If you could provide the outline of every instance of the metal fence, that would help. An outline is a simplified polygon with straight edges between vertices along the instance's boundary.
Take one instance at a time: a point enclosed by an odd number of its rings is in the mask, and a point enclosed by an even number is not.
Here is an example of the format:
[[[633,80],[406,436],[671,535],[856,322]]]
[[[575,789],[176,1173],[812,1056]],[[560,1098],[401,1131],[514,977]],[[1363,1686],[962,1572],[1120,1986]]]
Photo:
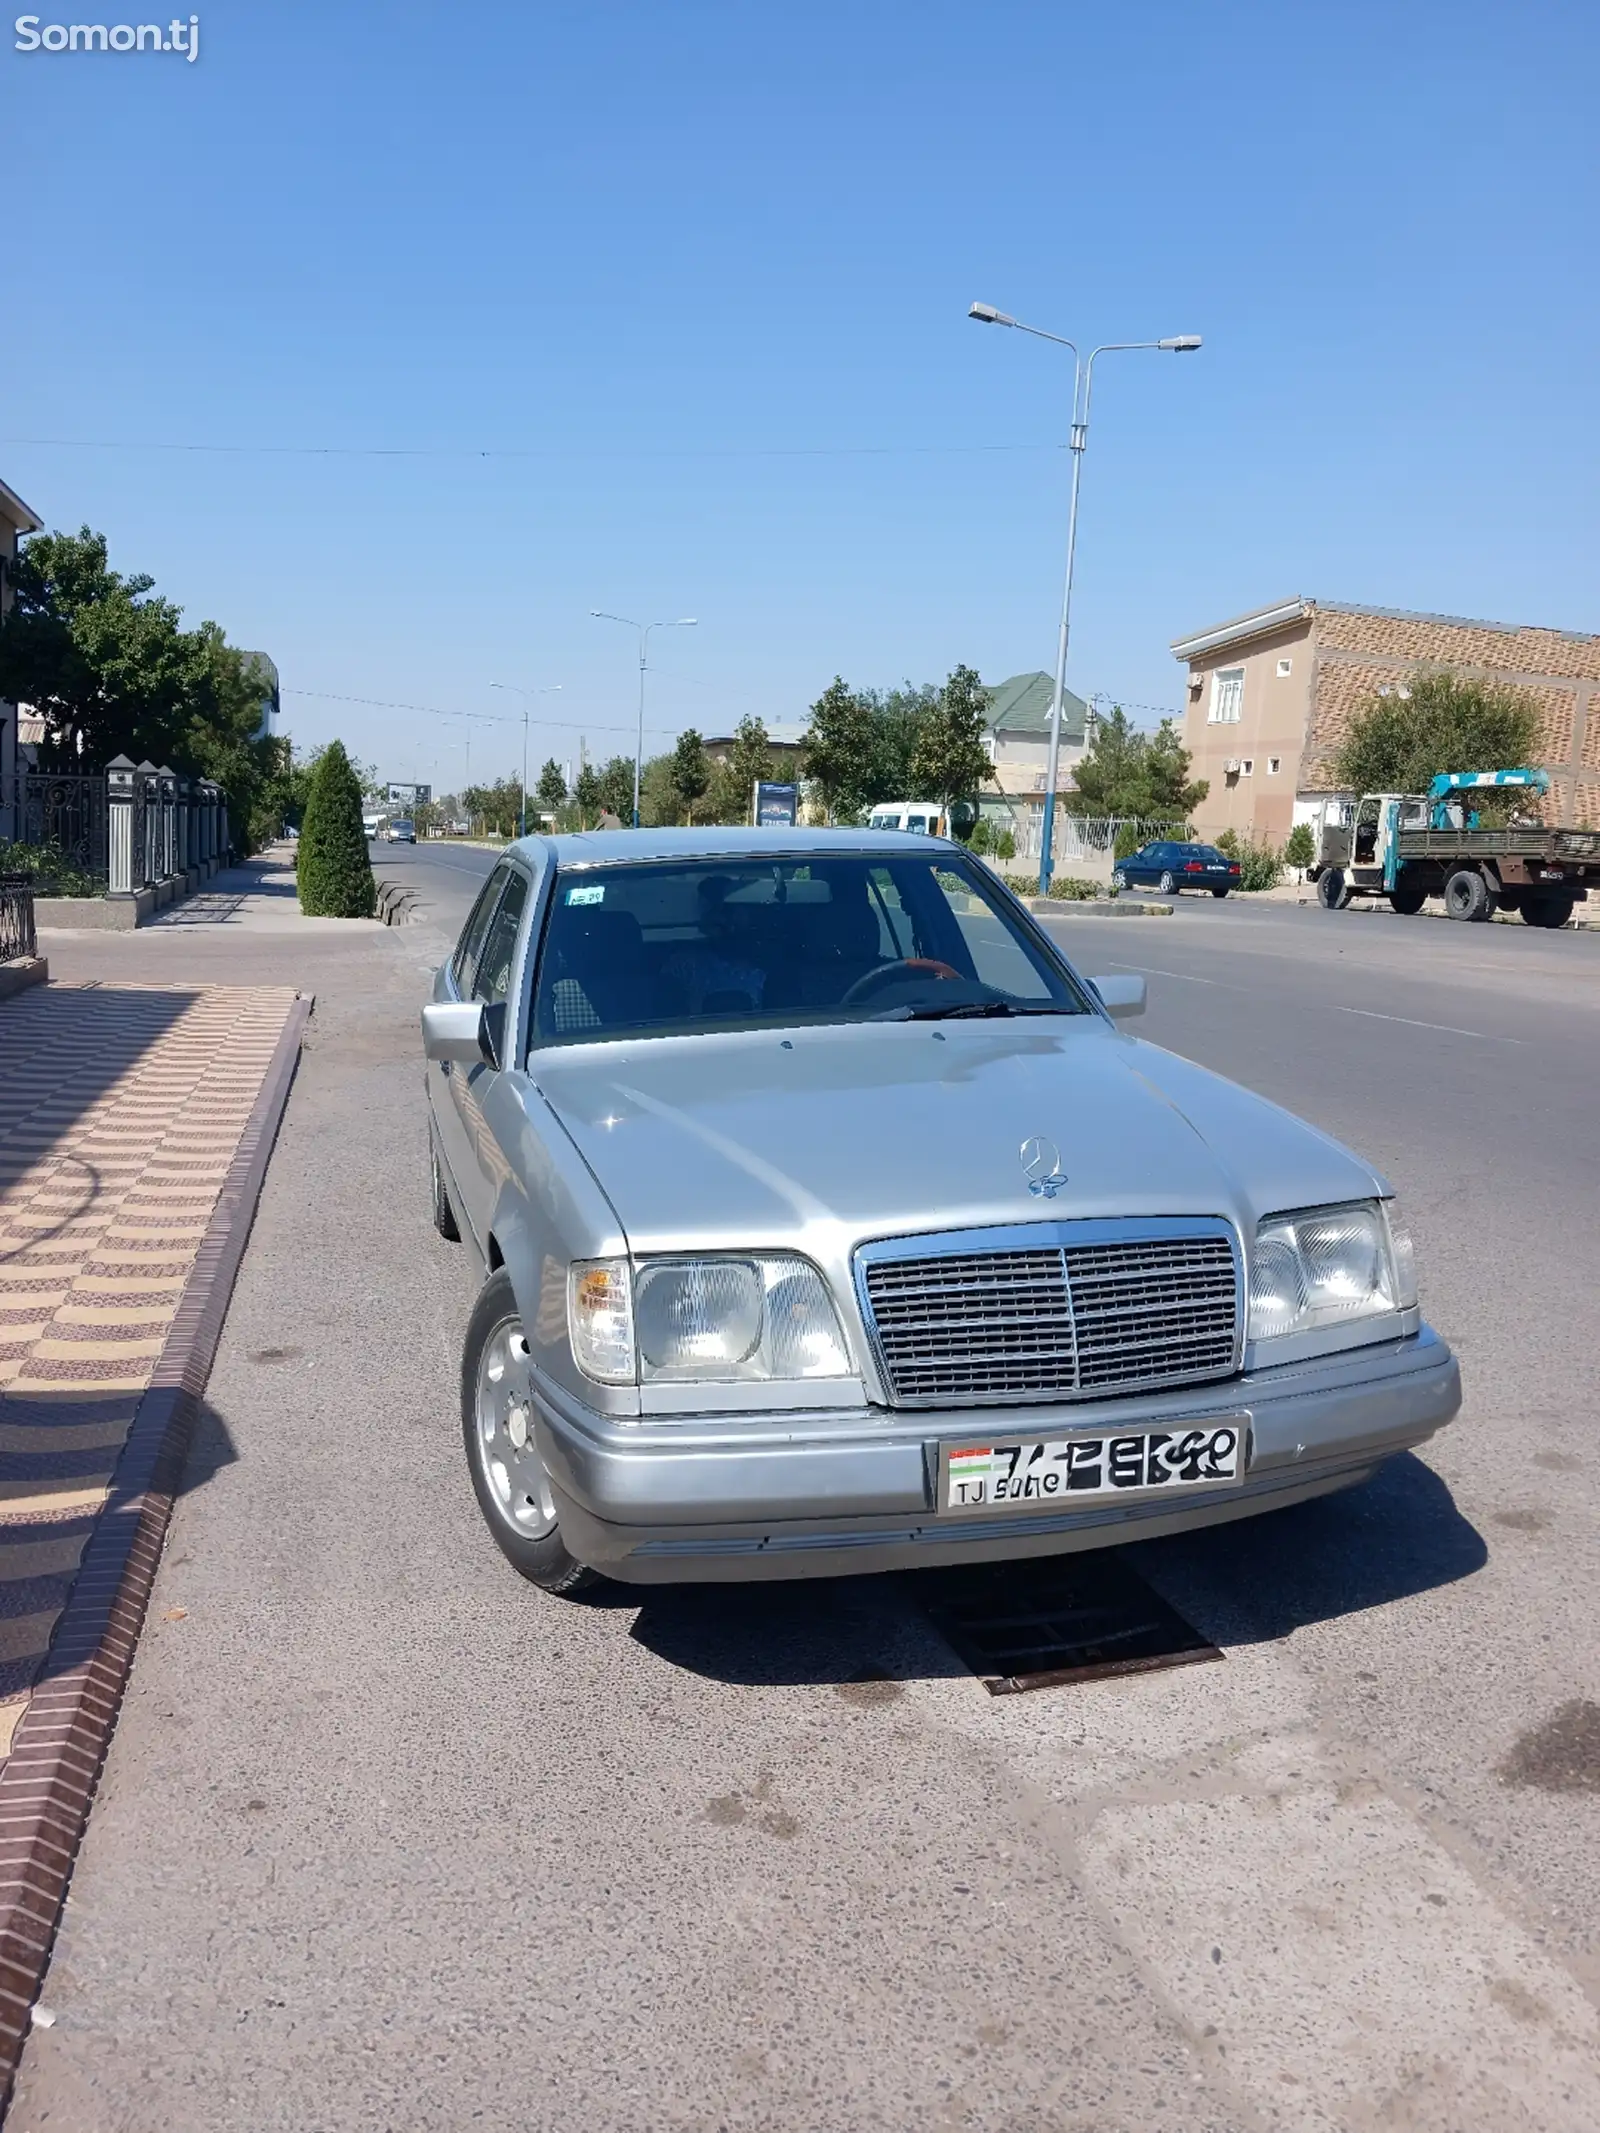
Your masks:
[[[225,797],[214,781],[189,779],[169,770],[119,757],[101,773],[57,773],[25,769],[0,776],[0,861],[7,848],[19,848],[40,892],[130,894],[194,872],[208,873],[229,859],[231,838]]]
[[[108,781],[105,774],[60,774],[23,770],[0,775],[0,843],[24,846],[47,857],[47,866],[105,884],[108,864]]]
[[[21,872],[0,873],[0,963],[35,956],[36,948],[33,890],[31,877]]]
[[[1128,818],[1096,818],[1072,814],[1059,807],[1055,810],[1052,861],[1052,873],[1098,875],[1111,873],[1118,842],[1127,831],[1133,849],[1158,838],[1185,839],[1189,833],[1186,823]],[[1022,817],[1017,854],[1019,861],[1030,860],[1037,866],[1042,845],[1042,811]]]

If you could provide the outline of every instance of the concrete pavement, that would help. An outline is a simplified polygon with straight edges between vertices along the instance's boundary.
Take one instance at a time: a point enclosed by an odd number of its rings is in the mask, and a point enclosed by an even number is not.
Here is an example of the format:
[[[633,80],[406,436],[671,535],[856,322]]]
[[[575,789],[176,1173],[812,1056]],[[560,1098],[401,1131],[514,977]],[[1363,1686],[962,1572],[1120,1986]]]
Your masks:
[[[1591,1343],[1599,960],[1586,936],[1340,922],[1343,915],[1212,905],[1147,929],[1071,917],[1059,932],[1081,969],[1150,968],[1149,1034],[1291,1104],[1388,1166],[1417,1228],[1427,1308],[1464,1355],[1468,1406],[1454,1430],[1359,1493],[1138,1553],[1146,1573],[1229,1652],[1225,1665],[991,1701],[951,1658],[900,1582],[604,1595],[588,1606],[554,1603],[515,1580],[480,1527],[460,1452],[454,1385],[472,1270],[428,1228],[415,1005],[481,875],[426,846],[395,858],[435,889],[437,923],[344,941],[232,936],[226,950],[252,979],[315,986],[320,1003],[209,1393],[233,1463],[196,1458],[85,1847],[10,2122],[23,2129],[593,2128],[980,2128],[1002,2133],[1368,2128],[1579,2133],[1600,2119],[1594,2002],[1600,1975],[1600,1755],[1591,1760],[1600,1498]],[[140,934],[92,948],[142,970],[175,944]]]

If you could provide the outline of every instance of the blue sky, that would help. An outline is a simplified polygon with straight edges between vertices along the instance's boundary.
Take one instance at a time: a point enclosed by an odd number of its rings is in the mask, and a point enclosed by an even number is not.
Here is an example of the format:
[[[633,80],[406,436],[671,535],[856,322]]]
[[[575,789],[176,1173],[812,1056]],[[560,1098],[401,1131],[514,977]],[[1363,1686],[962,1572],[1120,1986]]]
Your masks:
[[[391,775],[461,781],[463,722],[333,700],[356,696],[515,718],[493,681],[556,684],[533,756],[628,748],[637,679],[630,640],[588,610],[700,619],[658,643],[650,686],[655,745],[684,724],[723,730],[746,710],[794,722],[834,673],[881,686],[971,662],[989,679],[1052,663],[1065,525],[1068,367],[1061,351],[965,320],[974,297],[1086,342],[1202,332],[1199,356],[1114,356],[1100,372],[1086,472],[1071,680],[1080,692],[1177,707],[1173,636],[1291,591],[1598,631],[1597,13],[1587,5],[1044,5],[1002,0],[442,6],[200,0],[201,57],[0,52],[8,170],[0,473],[53,525],[103,528],[115,560],[280,663],[297,740],[342,736]],[[473,728],[473,771],[513,766],[514,727]]]

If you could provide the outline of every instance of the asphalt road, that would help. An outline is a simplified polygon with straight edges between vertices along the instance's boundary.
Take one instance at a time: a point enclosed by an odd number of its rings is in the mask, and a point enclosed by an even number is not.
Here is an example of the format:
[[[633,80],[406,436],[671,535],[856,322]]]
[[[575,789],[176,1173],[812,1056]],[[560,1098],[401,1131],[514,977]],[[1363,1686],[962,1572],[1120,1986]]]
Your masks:
[[[1152,997],[1143,1032],[1291,1105],[1385,1165],[1416,1228],[1426,1309],[1462,1353],[1468,1404],[1455,1428],[1357,1493],[1135,1553],[1147,1575],[1228,1651],[1224,1665],[991,1700],[932,1633],[903,1582],[634,1593],[563,1605],[518,1584],[481,1530],[459,1453],[454,1374],[472,1272],[427,1226],[415,1003],[493,855],[426,848],[380,856],[430,891],[432,924],[319,951],[319,1006],[210,1388],[212,1423],[196,1453],[79,1868],[10,2127],[195,2133],[492,2127],[608,2132],[982,2128],[984,2133],[1581,2132],[1600,2122],[1600,1645],[1600,1456],[1594,1347],[1600,938],[1207,901],[1160,920],[1052,919],[1083,970],[1142,969]]]

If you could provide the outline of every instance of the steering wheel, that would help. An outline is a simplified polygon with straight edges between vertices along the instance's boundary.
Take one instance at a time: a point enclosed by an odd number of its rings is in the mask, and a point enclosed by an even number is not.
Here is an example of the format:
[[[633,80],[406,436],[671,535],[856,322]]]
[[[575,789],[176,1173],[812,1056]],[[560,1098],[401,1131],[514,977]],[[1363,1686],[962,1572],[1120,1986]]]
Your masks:
[[[841,998],[841,1005],[853,1005],[872,996],[887,984],[903,979],[909,973],[930,975],[940,981],[961,981],[962,974],[948,963],[934,958],[916,957],[883,964],[866,973],[848,988]]]

